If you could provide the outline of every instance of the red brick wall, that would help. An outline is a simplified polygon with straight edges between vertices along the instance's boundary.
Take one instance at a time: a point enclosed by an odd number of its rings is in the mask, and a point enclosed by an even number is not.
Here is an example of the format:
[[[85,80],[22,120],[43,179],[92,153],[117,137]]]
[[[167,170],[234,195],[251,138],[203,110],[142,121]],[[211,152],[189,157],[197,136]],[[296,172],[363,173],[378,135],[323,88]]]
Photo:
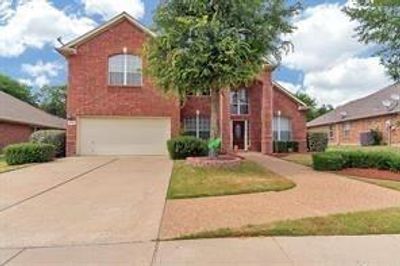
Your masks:
[[[109,56],[122,53],[124,47],[126,47],[129,54],[141,55],[143,46],[148,37],[147,35],[125,20],[115,26],[78,47],[77,54],[68,58],[69,74],[68,100],[67,102],[68,116],[73,119],[82,116],[131,116],[154,117],[171,117],[172,121],[172,135],[178,135],[180,126],[180,115],[179,102],[173,97],[168,97],[155,87],[149,77],[144,74],[142,87],[126,87],[108,86],[108,60]],[[68,126],[67,135],[67,155],[73,155],[76,153],[76,126]],[[146,70],[146,62],[143,60],[143,69]]]
[[[386,116],[373,117],[359,120],[349,121],[350,125],[350,131],[348,136],[345,136],[343,129],[345,122],[338,123],[333,125],[334,132],[334,136],[329,142],[330,145],[360,145],[360,133],[368,131],[372,129],[378,129],[382,133],[384,142],[387,143],[389,142],[389,132],[385,124],[387,120],[392,120],[393,125],[400,120],[400,115],[384,115]],[[391,143],[395,145],[400,145],[400,128],[397,128],[391,131]],[[319,127],[314,127],[309,129],[310,132],[324,132],[329,133],[329,126],[321,126]]]
[[[274,93],[274,115],[277,115],[278,111],[281,111],[281,115],[291,119],[292,124],[293,140],[299,142],[299,146],[300,152],[307,152],[306,141],[307,132],[306,121],[306,111],[299,111],[300,104],[286,95],[286,94],[277,88],[275,88]]]
[[[33,132],[33,128],[28,125],[19,124],[4,122],[0,122],[0,150],[6,146],[10,144],[24,142],[28,141],[30,136]]]
[[[232,148],[232,132],[231,121],[240,120],[245,120],[249,121],[249,133],[250,143],[249,150],[254,151],[262,151],[266,153],[272,153],[272,117],[279,109],[283,116],[291,118],[292,122],[293,136],[294,140],[299,142],[300,146],[300,151],[306,152],[306,120],[304,111],[299,111],[300,104],[288,96],[277,88],[272,86],[270,73],[266,70],[254,83],[247,88],[249,97],[249,115],[232,115],[230,109],[230,94],[229,90],[223,90],[221,94],[222,126],[221,124],[223,151],[230,151]],[[210,97],[204,96],[190,96],[185,103],[181,112],[181,118],[197,115],[195,110],[199,110],[201,115],[210,116]],[[263,107],[265,114],[265,119],[263,119]],[[262,97],[265,93],[265,98]]]

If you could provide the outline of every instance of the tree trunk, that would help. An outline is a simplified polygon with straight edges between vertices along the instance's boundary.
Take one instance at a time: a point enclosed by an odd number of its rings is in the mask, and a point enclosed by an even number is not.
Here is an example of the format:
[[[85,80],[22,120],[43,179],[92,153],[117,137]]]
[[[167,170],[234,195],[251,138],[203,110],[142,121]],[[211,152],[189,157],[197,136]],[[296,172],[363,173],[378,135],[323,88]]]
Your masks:
[[[219,91],[217,90],[212,89],[211,92],[211,120],[210,137],[211,139],[215,139],[220,137],[219,128],[219,117],[220,97]]]
[[[210,129],[210,139],[213,140],[220,138],[219,118],[220,104],[220,97],[219,90],[213,89],[211,89],[211,119],[210,124],[211,122]],[[209,155],[212,158],[216,158],[218,155],[218,150],[211,150],[210,148]]]

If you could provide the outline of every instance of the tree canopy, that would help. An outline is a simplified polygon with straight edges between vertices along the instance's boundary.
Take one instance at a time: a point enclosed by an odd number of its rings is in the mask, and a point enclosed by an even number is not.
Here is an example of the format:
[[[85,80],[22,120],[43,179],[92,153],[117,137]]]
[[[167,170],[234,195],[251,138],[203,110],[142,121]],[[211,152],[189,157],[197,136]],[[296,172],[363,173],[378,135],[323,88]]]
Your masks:
[[[46,86],[41,87],[38,97],[39,101],[39,107],[48,113],[64,118],[66,117],[66,107],[67,89],[67,85],[55,86]]]
[[[219,90],[227,88],[234,89],[253,80],[255,76],[261,72],[267,56],[279,55],[284,42],[281,38],[284,34],[292,32],[293,28],[289,18],[297,12],[298,6],[286,6],[286,0],[170,0],[159,6],[154,17],[157,36],[149,41],[146,51],[149,64],[149,72],[155,79],[158,86],[166,91],[172,91],[181,97],[185,97],[189,93],[204,93],[211,92],[211,134],[212,138],[217,137],[218,126],[217,119]]]
[[[0,91],[2,91],[14,97],[19,99],[32,105],[36,105],[36,100],[34,96],[31,92],[31,89],[27,86],[3,74],[0,74]]]
[[[400,81],[400,4],[399,0],[377,0],[373,1],[369,0],[355,0],[352,5],[345,8],[344,11],[351,19],[360,22],[359,26],[355,29],[360,41],[367,44],[370,43],[374,43],[378,45],[377,55],[379,55],[382,63],[386,68],[389,75],[396,81]]]
[[[307,121],[308,122],[331,111],[334,109],[332,105],[327,104],[323,104],[319,107],[317,100],[309,95],[305,92],[301,91],[296,92],[296,97],[298,98],[305,103],[306,103],[309,108],[306,115]]]

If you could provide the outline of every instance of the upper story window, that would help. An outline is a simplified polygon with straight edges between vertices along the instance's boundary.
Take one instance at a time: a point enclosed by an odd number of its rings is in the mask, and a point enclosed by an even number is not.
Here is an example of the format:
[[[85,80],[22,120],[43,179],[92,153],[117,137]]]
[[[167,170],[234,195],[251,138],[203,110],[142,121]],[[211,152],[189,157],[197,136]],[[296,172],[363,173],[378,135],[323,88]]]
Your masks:
[[[246,89],[240,89],[236,91],[231,91],[231,114],[240,115],[250,114],[249,113],[249,104],[248,93]]]
[[[109,85],[120,86],[133,86],[137,87],[142,86],[142,62],[140,57],[134,55],[126,54],[118,54],[120,55],[115,55],[109,58]]]

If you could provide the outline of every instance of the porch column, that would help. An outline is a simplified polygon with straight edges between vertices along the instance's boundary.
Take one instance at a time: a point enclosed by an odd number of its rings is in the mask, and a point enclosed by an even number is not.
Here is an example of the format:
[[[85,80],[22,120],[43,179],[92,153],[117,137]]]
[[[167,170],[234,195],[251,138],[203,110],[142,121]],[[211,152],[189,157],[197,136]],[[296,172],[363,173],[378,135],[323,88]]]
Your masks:
[[[273,134],[272,130],[273,114],[273,86],[271,78],[271,72],[266,69],[262,74],[261,78],[262,82],[262,91],[261,114],[261,152],[264,154],[269,154],[273,153]]]

